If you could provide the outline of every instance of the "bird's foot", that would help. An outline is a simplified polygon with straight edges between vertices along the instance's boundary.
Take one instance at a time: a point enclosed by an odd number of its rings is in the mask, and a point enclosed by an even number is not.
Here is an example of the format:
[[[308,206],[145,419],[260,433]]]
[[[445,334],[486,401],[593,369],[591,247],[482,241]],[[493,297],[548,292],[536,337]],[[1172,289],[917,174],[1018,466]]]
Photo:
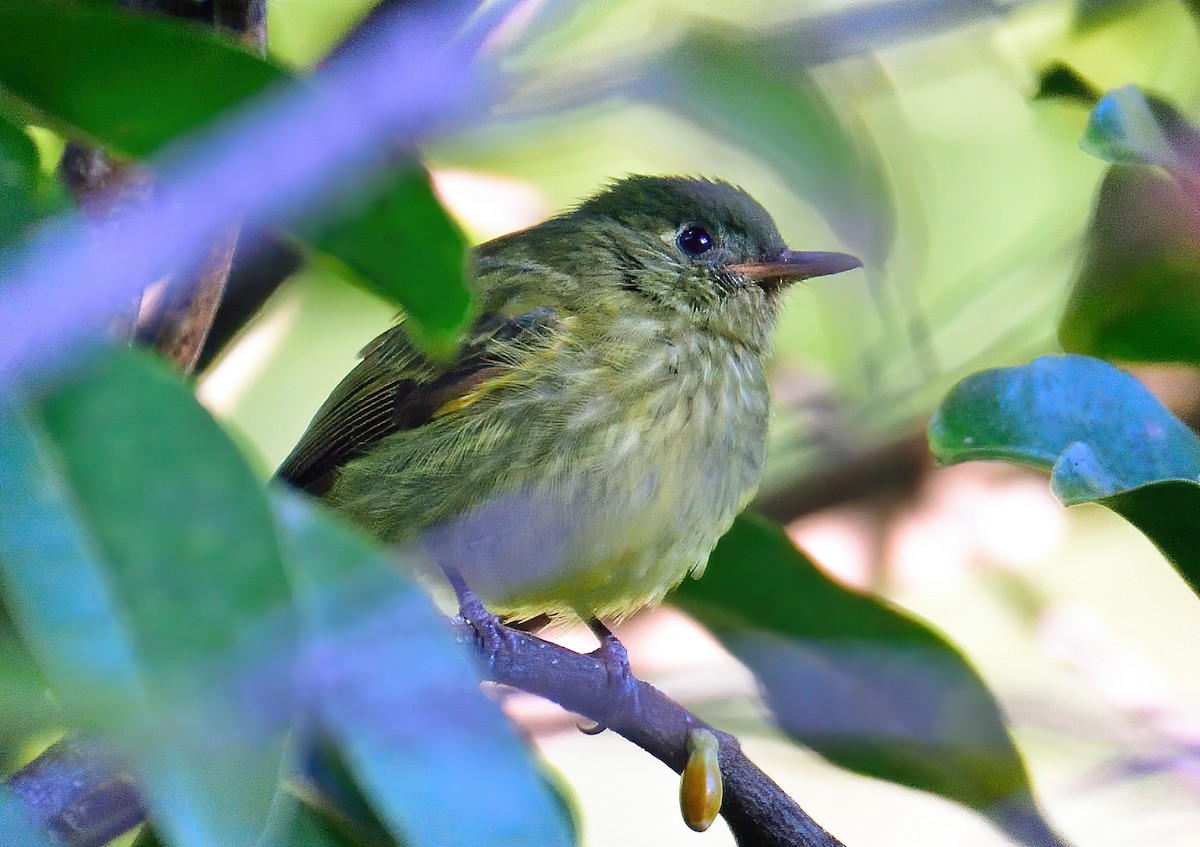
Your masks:
[[[505,650],[512,647],[512,641],[507,628],[497,616],[487,610],[479,596],[469,586],[459,572],[446,568],[445,573],[454,591],[459,604],[459,617],[469,624],[474,632],[478,644],[490,664],[494,663],[498,655]]]
[[[614,715],[637,715],[639,711],[639,682],[633,675],[626,648],[605,624],[596,618],[588,621],[588,627],[600,642],[600,646],[589,654],[605,667],[608,683],[608,711]],[[603,722],[594,727],[580,729],[588,734],[595,734],[606,728]]]

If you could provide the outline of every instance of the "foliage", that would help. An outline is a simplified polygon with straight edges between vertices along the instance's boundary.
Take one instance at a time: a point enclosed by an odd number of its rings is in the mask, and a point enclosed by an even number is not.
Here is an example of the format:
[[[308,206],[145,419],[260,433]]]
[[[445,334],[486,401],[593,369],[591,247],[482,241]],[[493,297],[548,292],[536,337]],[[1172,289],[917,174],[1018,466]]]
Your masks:
[[[151,825],[138,842],[180,845],[305,844],[574,844],[571,802],[515,735],[429,601],[396,560],[415,554],[382,552],[304,500],[271,489],[182,378],[146,354],[104,345],[55,373],[25,372],[0,385],[0,686],[0,745],[14,765],[36,733],[82,726],[109,736],[133,764],[149,799]],[[903,37],[845,3],[829,17],[752,30],[680,14],[669,36],[634,39],[637,53],[614,75],[612,31],[570,35],[595,9],[566,13],[554,2],[509,18],[510,3],[464,4],[462,41],[481,44],[477,65],[500,77],[472,125],[441,126],[421,151],[382,149],[373,167],[348,168],[345,191],[306,211],[294,237],[338,262],[316,264],[401,307],[419,343],[445,354],[473,309],[464,279],[466,235],[443,206],[429,162],[476,166],[526,146],[511,170],[534,172],[572,140],[563,126],[588,125],[590,108],[611,94],[649,108],[619,138],[636,147],[660,125],[709,156],[745,157],[783,204],[801,197],[822,212],[833,236],[872,259],[873,329],[849,334],[832,306],[825,334],[793,317],[782,346],[793,353],[826,335],[844,424],[879,403],[861,432],[894,435],[928,412],[950,373],[1048,346],[1047,277],[1078,231],[1033,232],[1022,219],[988,256],[950,254],[928,287],[930,312],[897,318],[888,304],[915,283],[924,260],[910,221],[923,218],[902,173],[917,170],[916,128],[892,135],[893,147],[862,129],[870,117],[886,125],[895,106],[876,66],[856,60]],[[999,458],[1051,471],[1051,488],[1065,504],[1100,502],[1144,531],[1195,590],[1200,580],[1200,441],[1133,378],[1100,360],[1200,363],[1197,134],[1168,98],[1127,87],[1100,99],[1083,134],[1087,149],[1113,163],[1104,177],[1058,332],[1063,348],[1081,354],[967,376],[934,411],[929,446],[942,463]],[[774,525],[743,516],[715,551],[704,579],[681,586],[674,599],[754,673],[775,721],[789,738],[844,768],[933,793],[980,812],[1021,844],[1064,844],[1042,815],[1027,770],[996,700],[957,645],[911,614],[829,578]],[[213,126],[271,109],[273,93],[300,82],[281,57],[263,61],[223,34],[91,3],[0,2],[0,247],[14,256],[46,234],[65,202],[44,158],[47,131],[92,142],[150,168],[183,168],[204,154]],[[1080,4],[1080,25],[1089,32],[1141,26],[1156,13],[1124,4]],[[946,327],[968,312],[976,324],[937,337],[942,346],[969,335],[964,356],[938,371],[926,317]],[[1064,63],[1044,77],[1044,95],[1090,100],[1088,79]],[[1100,167],[1064,144],[1061,126],[1047,143],[1084,178],[1068,180],[1082,199]],[[788,484],[813,470],[787,442],[773,452]],[[857,34],[804,53],[805,33],[822,23]],[[5,831],[26,825],[8,792],[0,800]],[[630,3],[607,26],[624,36],[642,6]],[[977,345],[995,311],[1014,318]],[[960,240],[956,215],[927,221]],[[1045,219],[1063,218],[1057,194],[1039,207]],[[875,360],[858,355],[871,336],[883,351]],[[87,303],[87,280],[61,295]],[[892,294],[878,285],[886,271],[898,282]],[[337,136],[317,126],[314,145]],[[1011,340],[1001,357],[986,345]],[[589,140],[609,157],[615,144]],[[950,143],[932,158],[954,159]]]
[[[982,812],[1020,841],[1054,845],[1058,839],[1036,813],[1028,776],[987,688],[959,652],[926,624],[878,599],[853,592],[828,577],[791,543],[782,530],[760,519],[742,517],[714,549],[705,578],[682,585],[672,599],[703,624],[755,673],[777,722],[789,736],[845,768],[940,794]]]
[[[1050,487],[1065,505],[1093,502],[1104,504],[1143,530],[1164,553],[1193,589],[1200,590],[1200,525],[1195,518],[1200,500],[1200,440],[1132,377],[1097,359],[1072,356],[1040,359],[1024,367],[981,372],[959,383],[936,411],[929,427],[931,450],[945,464],[975,459],[999,459],[1027,464],[1051,471]]]
[[[0,84],[47,123],[99,141],[114,151],[141,157],[154,154],[172,141],[246,106],[253,98],[287,80],[287,73],[216,34],[151,17],[123,14],[111,9],[42,3],[1,2],[0,11]],[[323,249],[359,273],[352,278],[374,292],[397,301],[420,331],[416,337],[436,351],[445,350],[469,315],[469,297],[463,281],[463,236],[432,197],[421,167],[403,161],[378,184],[370,198],[352,197],[331,204],[312,234]],[[422,221],[424,250],[409,249],[413,265],[394,261],[394,251],[410,237],[413,219]],[[0,144],[12,145],[13,166],[31,170],[30,150],[16,147],[13,132],[0,123]],[[13,209],[29,192],[13,186]],[[156,71],[170,66],[171,74]]]
[[[1133,378],[1098,359],[1072,356],[1040,359],[1024,367],[977,373],[956,386],[935,412],[928,429],[934,456],[947,463],[976,459],[1004,459],[1051,470],[1051,489],[1065,505],[1094,502],[1108,506],[1143,531],[1163,552],[1195,592],[1200,586],[1200,439]],[[1173,106],[1129,87],[1108,95],[1095,106],[1085,146],[1117,161],[1141,163],[1134,168],[1114,167],[1102,184],[1084,260],[1060,331],[1065,347],[1131,361],[1197,361],[1194,353],[1200,327],[1194,259],[1197,253],[1195,174],[1200,166],[1194,132]],[[1133,213],[1140,216],[1134,227],[1127,224]],[[1166,175],[1148,168],[1160,164]]]

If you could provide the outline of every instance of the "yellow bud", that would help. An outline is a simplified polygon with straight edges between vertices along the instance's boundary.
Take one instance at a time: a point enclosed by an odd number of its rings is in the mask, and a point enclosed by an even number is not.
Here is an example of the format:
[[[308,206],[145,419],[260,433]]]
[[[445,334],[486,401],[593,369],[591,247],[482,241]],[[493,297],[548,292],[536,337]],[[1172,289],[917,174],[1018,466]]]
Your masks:
[[[680,791],[680,807],[685,823],[694,831],[703,832],[713,823],[720,811],[723,795],[723,785],[719,762],[719,742],[714,733],[707,729],[694,729],[689,731],[687,742],[689,757],[681,778]]]

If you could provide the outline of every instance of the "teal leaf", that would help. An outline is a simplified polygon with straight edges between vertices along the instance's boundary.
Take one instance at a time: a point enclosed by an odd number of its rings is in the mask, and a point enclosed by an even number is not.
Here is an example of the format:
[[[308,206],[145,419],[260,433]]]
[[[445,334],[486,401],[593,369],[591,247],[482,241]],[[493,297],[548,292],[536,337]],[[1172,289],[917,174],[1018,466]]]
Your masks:
[[[1194,189],[1156,168],[1112,166],[1102,182],[1087,233],[1085,251],[1058,328],[1059,341],[1065,351],[1118,360],[1200,364],[1200,210]]]
[[[398,847],[398,843],[377,834],[363,835],[342,825],[334,818],[307,805],[287,791],[281,791],[277,797],[273,813],[276,823],[275,827],[260,840],[255,847]],[[140,831],[132,847],[164,847],[164,843],[153,829],[147,826]]]
[[[982,371],[967,378],[952,389],[934,414],[929,425],[929,443],[936,460],[945,464],[981,459],[999,459],[1051,471],[1051,489],[1065,505],[1095,502],[1114,510],[1146,533],[1193,589],[1200,593],[1200,440],[1133,377],[1100,360],[1079,356],[1043,357],[1023,366]]]
[[[59,847],[56,841],[34,824],[24,807],[7,786],[0,785],[0,830],[4,835],[5,842],[9,844],[18,844],[22,847]]]
[[[145,156],[180,135],[201,126],[269,85],[287,78],[282,70],[240,48],[234,41],[204,28],[153,16],[135,15],[123,10],[41,0],[0,0],[0,86],[53,120],[83,132],[118,151],[135,156]]]
[[[454,351],[460,331],[471,315],[471,296],[466,284],[466,241],[460,229],[442,206],[433,189],[427,171],[411,163],[380,174],[382,183],[356,202],[353,215],[332,219],[318,227],[313,243],[320,250],[340,260],[363,287],[400,305],[405,311],[407,329],[413,341],[435,356],[446,356]]]
[[[384,554],[298,495],[281,493],[275,503],[283,547],[305,623],[306,660],[303,681],[322,733],[330,738],[376,814],[395,836],[414,847],[454,844],[524,845],[573,845],[572,823],[496,705],[483,696],[466,645],[458,644],[425,593],[399,570],[411,553]]]
[[[110,737],[131,758],[149,799],[152,819],[178,844],[198,847],[253,844],[263,826],[274,794],[291,709],[292,649],[289,600],[266,498],[242,456],[176,373],[147,356],[127,350],[107,352],[35,404],[7,407],[0,419],[0,463],[8,492],[0,518],[0,584],[6,604],[73,722]]]
[[[1084,135],[1080,142],[1082,149],[1113,164],[1150,164],[1171,167],[1183,164],[1178,145],[1185,138],[1195,138],[1195,132],[1174,106],[1160,97],[1144,93],[1134,84],[1109,91],[1092,109]]]
[[[799,551],[780,528],[754,516],[741,516],[713,552],[702,580],[686,580],[672,596],[674,602],[704,625],[756,675],[776,722],[790,737],[846,769],[935,793],[981,812],[1011,836],[1029,845],[1061,845],[1036,807],[1029,778],[992,695],[969,664],[951,644],[919,620],[877,598],[858,593],[830,579]]]

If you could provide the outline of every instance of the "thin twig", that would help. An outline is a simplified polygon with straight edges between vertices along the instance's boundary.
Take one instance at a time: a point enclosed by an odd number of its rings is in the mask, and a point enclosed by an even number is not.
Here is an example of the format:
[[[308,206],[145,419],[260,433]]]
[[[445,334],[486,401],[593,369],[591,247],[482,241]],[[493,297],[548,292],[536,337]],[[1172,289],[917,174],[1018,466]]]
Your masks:
[[[217,239],[198,269],[190,273],[175,274],[152,285],[145,291],[133,330],[134,339],[139,343],[155,350],[185,374],[193,372],[199,360],[227,286],[239,233],[238,228],[232,227]]]

